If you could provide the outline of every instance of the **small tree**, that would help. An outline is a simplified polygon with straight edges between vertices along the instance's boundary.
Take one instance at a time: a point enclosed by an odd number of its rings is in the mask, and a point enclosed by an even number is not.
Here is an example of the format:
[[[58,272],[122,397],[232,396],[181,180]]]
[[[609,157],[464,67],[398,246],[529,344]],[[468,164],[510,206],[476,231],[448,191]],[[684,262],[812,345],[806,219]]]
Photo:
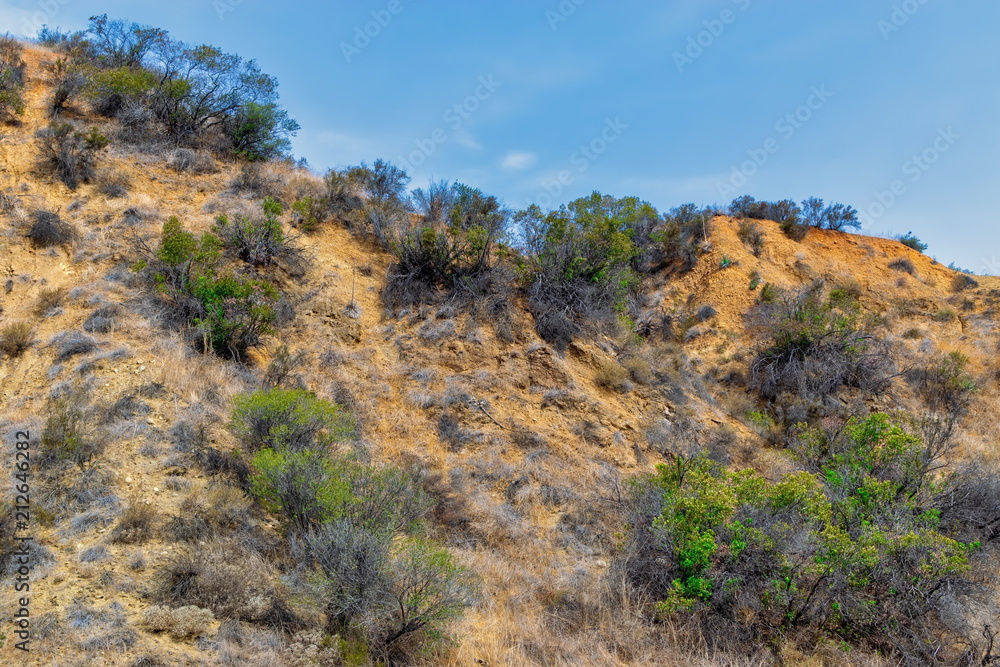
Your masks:
[[[802,215],[803,221],[807,226],[819,229],[827,229],[839,232],[845,228],[860,228],[861,224],[857,217],[857,211],[851,207],[836,203],[825,207],[822,199],[812,197],[802,202]]]
[[[272,102],[261,104],[254,102],[248,102],[226,120],[224,130],[232,146],[233,153],[238,157],[251,161],[264,161],[286,155],[291,147],[290,137],[294,136],[301,127],[295,120],[289,117],[288,112]]]
[[[171,217],[164,225],[159,247],[154,252],[139,238],[132,239],[142,258],[132,268],[149,278],[173,307],[173,313],[184,323],[194,325],[202,330],[205,348],[238,360],[243,358],[249,348],[259,345],[263,336],[272,332],[272,325],[277,317],[275,306],[280,297],[276,287],[265,281],[248,279],[237,274],[219,275],[217,270],[222,256],[222,242],[214,234],[205,233],[198,237],[187,231],[176,217]]]
[[[929,246],[925,243],[924,243],[911,232],[906,233],[908,234],[898,237],[897,239],[900,243],[921,253],[923,253]]]

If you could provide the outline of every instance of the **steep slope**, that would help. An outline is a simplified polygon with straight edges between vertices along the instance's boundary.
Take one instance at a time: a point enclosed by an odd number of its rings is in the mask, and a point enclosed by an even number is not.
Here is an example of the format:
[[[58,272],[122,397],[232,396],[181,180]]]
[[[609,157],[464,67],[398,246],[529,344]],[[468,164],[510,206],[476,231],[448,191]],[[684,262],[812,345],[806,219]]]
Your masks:
[[[54,397],[80,385],[94,405],[113,406],[126,398],[141,406],[111,425],[113,437],[94,474],[73,470],[55,483],[88,495],[87,520],[76,520],[72,502],[54,499],[31,523],[38,545],[31,613],[35,623],[37,664],[129,664],[142,655],[156,655],[167,664],[236,664],[253,651],[211,626],[215,644],[141,631],[156,573],[180,548],[163,529],[140,547],[109,540],[121,512],[133,504],[152,507],[159,527],[189,511],[184,499],[208,487],[211,476],[179,453],[177,425],[203,415],[213,445],[225,453],[236,445],[225,427],[232,396],[257,386],[259,371],[281,344],[307,355],[298,372],[307,387],[350,408],[358,418],[361,444],[374,461],[411,463],[439,475],[432,488],[444,501],[435,530],[481,581],[480,601],[451,629],[457,645],[443,647],[428,660],[450,664],[687,664],[695,657],[664,653],[670,640],[633,618],[621,618],[605,604],[603,615],[581,615],[600,595],[599,586],[623,527],[614,507],[615,481],[650,469],[668,453],[655,433],[674,422],[688,422],[712,438],[721,431],[746,444],[735,454],[777,474],[782,456],[765,451],[744,418],[757,403],[728,378],[744,371],[751,345],[744,316],[760,298],[755,282],[794,291],[819,280],[860,290],[862,307],[881,316],[905,359],[960,348],[985,382],[961,437],[966,452],[996,455],[996,359],[1000,279],[980,276],[976,287],[953,292],[954,272],[893,240],[814,230],[800,244],[789,239],[772,223],[764,223],[764,251],[758,259],[738,240],[736,219],[715,218],[710,248],[688,274],[656,274],[644,285],[640,321],[684,323],[680,342],[636,343],[629,332],[577,341],[562,355],[536,337],[522,308],[522,330],[516,342],[499,341],[490,327],[449,305],[422,308],[386,319],[380,297],[390,256],[337,225],[300,238],[315,260],[307,276],[280,285],[296,314],[245,367],[195,352],[178,330],[166,329],[144,286],[130,274],[133,234],[155,241],[167,216],[178,216],[191,230],[207,230],[218,213],[256,205],[257,198],[232,187],[244,174],[238,164],[219,164],[217,174],[174,171],[160,153],[140,153],[114,142],[101,165],[128,175],[129,194],[110,199],[89,183],[72,192],[35,164],[33,134],[47,123],[48,88],[42,65],[54,55],[29,48],[28,112],[19,127],[6,127],[0,145],[0,190],[8,191],[16,208],[1,219],[0,267],[9,286],[0,297],[0,327],[24,320],[32,325],[34,343],[21,357],[0,361],[4,469],[13,462],[12,431],[41,431]],[[33,210],[55,211],[80,231],[76,245],[35,250],[24,237]],[[317,177],[288,165],[264,166],[266,185],[287,201],[317,184]],[[278,520],[255,509],[250,520],[265,540],[283,540]],[[111,304],[119,309],[115,324],[105,332],[84,330],[94,311]],[[35,308],[44,290],[64,290],[60,304],[44,313]],[[603,369],[621,369],[620,362],[630,369],[617,384],[606,381]],[[65,348],[69,334],[91,339],[79,353]],[[281,582],[280,569],[268,562],[255,574]],[[14,595],[0,595],[3,616],[13,615]],[[101,121],[75,110],[64,117],[89,124]],[[6,475],[0,489],[4,501],[14,496],[13,484]],[[898,258],[912,262],[912,273],[889,267]],[[715,310],[700,323],[693,317],[703,305]],[[345,313],[352,298],[361,313],[356,319]],[[914,400],[899,382],[897,401]],[[4,659],[16,659],[9,639]]]

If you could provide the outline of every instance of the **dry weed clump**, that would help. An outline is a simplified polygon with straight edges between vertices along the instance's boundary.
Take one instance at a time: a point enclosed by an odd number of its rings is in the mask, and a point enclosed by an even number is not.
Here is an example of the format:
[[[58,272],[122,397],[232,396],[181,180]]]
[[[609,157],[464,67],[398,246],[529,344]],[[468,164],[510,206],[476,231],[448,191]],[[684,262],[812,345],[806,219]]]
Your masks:
[[[114,543],[131,545],[144,543],[154,536],[157,516],[156,509],[151,502],[143,500],[136,496],[130,500],[118,523],[111,533],[111,538]]]
[[[215,619],[214,615],[210,610],[192,606],[185,606],[174,609],[158,605],[149,608],[143,613],[142,620],[143,625],[152,632],[169,632],[175,639],[183,639],[201,636],[208,634],[210,626]]]
[[[0,331],[0,352],[11,358],[16,358],[21,356],[31,346],[33,338],[33,331],[31,325],[27,322],[13,322],[4,326]]]
[[[624,367],[616,361],[608,359],[603,359],[598,362],[597,367],[594,373],[594,381],[598,386],[612,391],[621,392],[627,392],[631,387],[629,370]]]
[[[27,233],[27,237],[34,247],[39,248],[72,245],[78,240],[79,234],[73,225],[62,220],[57,213],[39,209],[32,212],[30,216],[32,221]]]

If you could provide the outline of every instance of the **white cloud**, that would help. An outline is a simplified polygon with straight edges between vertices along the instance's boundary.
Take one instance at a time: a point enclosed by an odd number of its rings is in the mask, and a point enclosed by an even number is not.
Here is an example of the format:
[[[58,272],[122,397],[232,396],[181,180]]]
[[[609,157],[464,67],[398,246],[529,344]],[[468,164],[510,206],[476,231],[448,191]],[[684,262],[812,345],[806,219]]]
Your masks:
[[[502,162],[503,169],[521,171],[530,168],[536,163],[537,157],[534,153],[524,152],[512,152],[505,157]]]

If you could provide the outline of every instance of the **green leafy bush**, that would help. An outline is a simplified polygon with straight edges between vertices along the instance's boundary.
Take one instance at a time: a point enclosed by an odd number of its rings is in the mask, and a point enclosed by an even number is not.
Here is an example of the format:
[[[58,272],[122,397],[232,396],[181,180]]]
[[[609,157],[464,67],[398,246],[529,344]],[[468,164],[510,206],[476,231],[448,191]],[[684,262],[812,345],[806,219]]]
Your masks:
[[[804,631],[806,637],[827,636],[890,651],[912,642],[913,632],[929,626],[946,587],[967,574],[969,556],[978,544],[964,544],[942,533],[931,495],[920,492],[931,485],[921,464],[925,444],[892,423],[886,415],[877,414],[863,420],[851,420],[840,435],[831,437],[815,432],[803,433],[798,450],[807,469],[770,482],[753,470],[727,471],[705,457],[677,458],[635,483],[633,527],[625,565],[634,582],[658,599],[657,612],[667,615],[704,609],[737,625],[751,617],[757,637],[766,641]]]
[[[523,243],[523,255],[517,259],[519,279],[527,294],[529,307],[535,319],[536,329],[542,338],[562,348],[578,333],[582,324],[608,322],[628,314],[630,296],[640,282],[636,265],[659,223],[659,215],[651,205],[634,197],[619,199],[596,192],[545,215],[536,205],[518,213],[515,218]]]
[[[315,231],[325,218],[329,207],[327,200],[322,197],[314,197],[308,196],[293,203],[292,210],[296,216],[296,226],[307,233]]]
[[[353,501],[349,477],[344,474],[338,462],[325,452],[311,449],[278,451],[268,448],[259,451],[252,457],[251,464],[255,472],[251,479],[251,494],[261,500],[268,510],[282,512],[297,530],[307,530],[341,517],[345,514],[345,507]]]
[[[353,419],[338,406],[319,398],[307,390],[273,388],[235,397],[230,425],[230,429],[240,442],[244,450],[253,454],[263,449],[301,451],[313,449],[325,449],[349,436],[354,426]]]
[[[223,244],[215,234],[203,233],[199,238],[187,231],[176,217],[171,217],[164,225],[159,246],[154,252],[139,239],[134,240],[142,257],[133,268],[151,279],[160,293],[171,303],[175,315],[184,323],[197,326],[202,332],[205,348],[238,360],[244,357],[249,348],[259,345],[263,336],[271,333],[276,316],[275,305],[280,297],[276,288],[266,281],[248,279],[239,275],[218,273]]]
[[[298,132],[301,126],[274,102],[262,104],[252,101],[248,101],[225,119],[224,131],[232,146],[232,152],[238,157],[251,161],[267,160],[287,154],[291,148],[290,138]]]

